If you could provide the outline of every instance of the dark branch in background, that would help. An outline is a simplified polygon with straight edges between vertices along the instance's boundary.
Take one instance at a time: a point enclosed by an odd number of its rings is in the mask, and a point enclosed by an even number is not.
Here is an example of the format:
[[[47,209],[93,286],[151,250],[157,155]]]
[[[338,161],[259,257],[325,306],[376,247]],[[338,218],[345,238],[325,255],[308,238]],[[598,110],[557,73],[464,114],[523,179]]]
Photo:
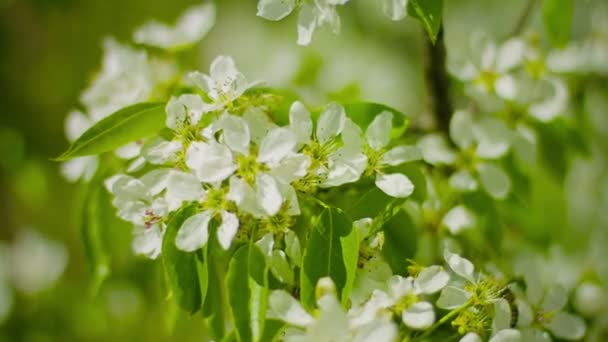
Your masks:
[[[523,29],[526,25],[527,21],[531,14],[537,1],[535,0],[528,0],[525,7],[513,29],[506,35],[505,39],[521,34]]]
[[[446,68],[446,52],[442,28],[439,32],[437,38],[436,43],[433,45],[429,38],[426,39],[427,61],[425,72],[427,88],[436,124],[442,132],[449,133],[449,125],[451,116],[453,112],[453,105],[450,96],[450,80]]]

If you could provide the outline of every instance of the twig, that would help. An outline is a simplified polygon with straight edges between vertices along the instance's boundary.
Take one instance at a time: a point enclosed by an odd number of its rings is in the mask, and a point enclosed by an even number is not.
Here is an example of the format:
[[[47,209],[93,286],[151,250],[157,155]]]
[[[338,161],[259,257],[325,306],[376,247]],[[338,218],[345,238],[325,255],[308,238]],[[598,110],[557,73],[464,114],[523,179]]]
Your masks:
[[[446,68],[446,52],[443,35],[443,29],[441,29],[437,37],[435,45],[427,37],[426,42],[427,51],[428,55],[426,69],[425,71],[427,87],[433,112],[435,116],[435,121],[439,129],[447,134],[449,131],[449,124],[451,116],[453,112],[453,107],[449,93],[450,89],[450,80]]]
[[[520,34],[525,26],[531,14],[533,9],[536,2],[536,0],[528,0],[526,6],[520,16],[517,22],[515,27],[509,32],[505,38],[506,39]]]

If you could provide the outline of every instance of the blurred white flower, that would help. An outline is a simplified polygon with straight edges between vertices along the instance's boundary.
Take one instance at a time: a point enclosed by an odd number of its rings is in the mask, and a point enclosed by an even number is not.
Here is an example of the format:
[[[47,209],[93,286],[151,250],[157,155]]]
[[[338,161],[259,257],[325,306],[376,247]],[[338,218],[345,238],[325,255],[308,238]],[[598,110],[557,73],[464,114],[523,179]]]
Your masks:
[[[208,33],[215,23],[216,9],[214,3],[207,3],[196,6],[190,7],[177,19],[176,23],[173,27],[156,21],[152,21],[145,24],[136,30],[133,36],[133,40],[137,43],[160,48],[171,50],[187,47],[198,42]]]
[[[35,231],[27,229],[19,232],[11,248],[11,274],[14,286],[18,290],[27,295],[33,295],[51,287],[62,275],[67,265],[68,255],[64,245],[59,242],[47,239]]]

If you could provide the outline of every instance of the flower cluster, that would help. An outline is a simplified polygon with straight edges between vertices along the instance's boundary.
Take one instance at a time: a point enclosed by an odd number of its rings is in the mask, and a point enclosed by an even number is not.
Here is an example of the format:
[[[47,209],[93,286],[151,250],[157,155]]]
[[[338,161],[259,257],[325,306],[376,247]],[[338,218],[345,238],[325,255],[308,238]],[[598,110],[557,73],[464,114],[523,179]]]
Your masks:
[[[197,72],[189,73],[189,79],[204,96],[194,93],[184,94],[171,98],[166,106],[166,126],[171,132],[171,139],[159,137],[146,141],[141,150],[141,155],[148,164],[155,167],[139,178],[123,174],[108,179],[107,186],[115,197],[114,202],[120,217],[134,224],[137,237],[135,245],[138,252],[153,257],[158,256],[167,216],[187,203],[197,203],[200,212],[186,219],[178,234],[176,241],[177,247],[185,251],[195,251],[208,243],[211,222],[218,222],[217,237],[222,247],[228,249],[236,236],[247,237],[255,232],[256,239],[268,233],[281,237],[289,231],[295,216],[300,215],[299,196],[310,195],[320,190],[356,182],[363,176],[373,179],[377,187],[390,196],[402,199],[412,194],[415,185],[402,173],[390,172],[390,167],[417,160],[422,156],[416,147],[403,145],[390,147],[390,136],[394,114],[387,111],[378,114],[363,133],[362,129],[348,117],[343,107],[337,103],[330,103],[321,110],[314,124],[310,111],[300,102],[294,102],[289,111],[289,125],[279,126],[272,121],[265,107],[252,105],[252,97],[244,94],[253,85],[238,71],[232,58],[221,55],[213,61],[208,75]]]

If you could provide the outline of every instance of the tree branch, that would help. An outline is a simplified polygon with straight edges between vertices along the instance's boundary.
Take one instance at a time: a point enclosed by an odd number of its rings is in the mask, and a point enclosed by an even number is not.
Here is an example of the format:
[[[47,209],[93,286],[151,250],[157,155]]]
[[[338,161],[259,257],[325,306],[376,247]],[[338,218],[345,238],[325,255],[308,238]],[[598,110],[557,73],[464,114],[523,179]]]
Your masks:
[[[446,51],[443,34],[443,27],[438,34],[435,45],[427,37],[426,42],[427,56],[426,60],[427,62],[425,73],[428,92],[437,127],[445,133],[449,133],[449,125],[451,116],[453,112],[453,105],[450,96],[450,80],[446,68]]]
[[[531,14],[533,9],[536,2],[536,0],[528,0],[528,1],[515,26],[508,34],[505,39],[507,39],[511,37],[519,35],[522,31],[526,24]]]

